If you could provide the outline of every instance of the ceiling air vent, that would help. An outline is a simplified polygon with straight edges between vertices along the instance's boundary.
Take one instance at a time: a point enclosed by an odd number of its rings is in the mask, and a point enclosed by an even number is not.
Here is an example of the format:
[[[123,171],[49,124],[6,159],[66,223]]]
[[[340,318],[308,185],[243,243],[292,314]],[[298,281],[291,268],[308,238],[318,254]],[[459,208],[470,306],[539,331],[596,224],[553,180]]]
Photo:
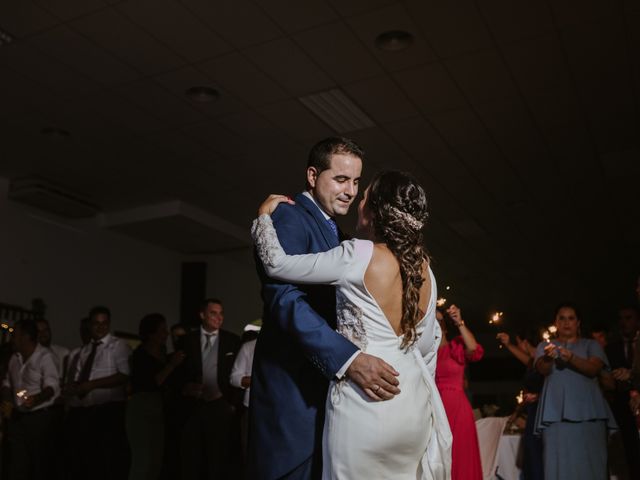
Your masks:
[[[298,98],[302,103],[317,116],[334,130],[339,133],[344,133],[356,131],[376,126],[371,118],[356,105],[345,93],[338,89],[333,89]]]
[[[43,179],[32,177],[11,180],[9,185],[8,198],[14,201],[19,202],[62,217],[71,218],[83,218],[92,217],[99,212],[99,207],[77,194],[70,192],[64,188],[53,184]]]

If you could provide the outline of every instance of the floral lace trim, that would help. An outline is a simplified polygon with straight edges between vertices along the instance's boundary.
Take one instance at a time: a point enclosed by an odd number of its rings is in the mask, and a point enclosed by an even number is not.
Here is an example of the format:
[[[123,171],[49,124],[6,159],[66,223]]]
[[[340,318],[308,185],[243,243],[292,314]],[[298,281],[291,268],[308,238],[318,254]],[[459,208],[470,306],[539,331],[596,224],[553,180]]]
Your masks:
[[[270,216],[266,214],[262,214],[252,222],[251,233],[258,254],[263,264],[273,267],[276,267],[276,258],[282,249]]]
[[[363,351],[366,351],[368,341],[363,321],[363,317],[364,313],[362,309],[352,303],[343,294],[336,292],[337,328],[338,332],[357,346]]]

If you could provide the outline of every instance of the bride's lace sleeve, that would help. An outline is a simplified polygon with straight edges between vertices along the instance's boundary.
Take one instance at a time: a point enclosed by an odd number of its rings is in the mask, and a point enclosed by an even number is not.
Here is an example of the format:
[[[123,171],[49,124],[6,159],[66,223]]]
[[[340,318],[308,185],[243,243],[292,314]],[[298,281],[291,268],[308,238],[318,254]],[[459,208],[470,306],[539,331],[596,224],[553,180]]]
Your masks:
[[[355,252],[355,241],[344,242],[337,247],[326,252],[300,255],[287,255],[279,242],[275,228],[269,215],[263,214],[253,221],[251,232],[258,254],[264,266],[267,275],[278,280],[301,284],[336,284],[340,283],[348,269],[353,263]]]

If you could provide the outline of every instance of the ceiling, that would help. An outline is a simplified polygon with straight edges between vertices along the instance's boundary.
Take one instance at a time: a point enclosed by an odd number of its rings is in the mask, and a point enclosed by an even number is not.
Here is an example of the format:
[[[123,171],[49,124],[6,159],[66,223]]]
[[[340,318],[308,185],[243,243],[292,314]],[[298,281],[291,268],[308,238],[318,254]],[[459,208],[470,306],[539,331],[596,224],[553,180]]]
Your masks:
[[[230,248],[237,228],[247,229],[259,201],[269,192],[294,193],[302,188],[307,151],[317,140],[336,133],[303,105],[298,97],[338,87],[370,117],[376,127],[347,133],[366,149],[365,178],[383,167],[410,170],[425,183],[432,205],[427,240],[440,286],[451,285],[450,296],[480,316],[493,308],[505,310],[515,322],[539,321],[556,302],[572,298],[582,303],[597,321],[633,290],[634,275],[640,272],[640,194],[640,3],[632,1],[564,0],[405,0],[23,0],[0,3],[0,28],[15,37],[13,43],[0,47],[0,176],[11,178],[34,174],[84,196],[107,214],[175,200],[206,212],[235,230],[223,247]],[[410,31],[415,42],[399,53],[378,50],[373,42],[378,34],[392,30]],[[218,101],[200,104],[184,95],[189,86],[210,86],[221,92]],[[158,237],[158,222],[145,222],[118,230],[144,238]],[[166,235],[190,227],[187,220],[171,218],[161,231]],[[41,134],[43,127],[68,130],[67,138]],[[198,230],[195,250],[202,250],[203,233]],[[179,250],[190,251],[183,234]],[[342,224],[349,228],[353,215]]]

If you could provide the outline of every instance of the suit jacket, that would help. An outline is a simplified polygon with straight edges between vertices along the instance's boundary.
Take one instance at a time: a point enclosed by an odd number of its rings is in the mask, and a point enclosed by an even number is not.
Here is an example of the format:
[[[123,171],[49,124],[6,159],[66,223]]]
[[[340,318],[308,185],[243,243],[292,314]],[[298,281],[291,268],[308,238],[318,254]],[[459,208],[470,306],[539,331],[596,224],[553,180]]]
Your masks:
[[[217,378],[220,390],[227,401],[234,406],[240,406],[243,391],[230,385],[230,375],[236,355],[240,347],[240,337],[233,333],[219,329],[218,366]],[[175,378],[173,383],[179,394],[186,383],[202,383],[202,358],[200,337],[201,333],[199,327],[197,330],[189,333],[182,338],[178,348],[184,352],[186,356],[179,368],[175,372]],[[196,400],[188,397],[183,397],[184,401],[188,403]]]
[[[357,351],[357,347],[336,332],[335,289],[330,286],[300,286],[278,282],[266,276],[260,260],[256,258],[257,268],[262,284],[262,297],[264,304],[262,329],[255,350],[250,393],[249,479],[273,479],[281,477],[306,461],[321,449],[324,412],[328,383],[352,355]],[[281,204],[272,216],[280,242],[288,254],[315,253],[325,251],[337,246],[338,242],[319,208],[306,196],[300,194],[295,197],[296,205]]]

